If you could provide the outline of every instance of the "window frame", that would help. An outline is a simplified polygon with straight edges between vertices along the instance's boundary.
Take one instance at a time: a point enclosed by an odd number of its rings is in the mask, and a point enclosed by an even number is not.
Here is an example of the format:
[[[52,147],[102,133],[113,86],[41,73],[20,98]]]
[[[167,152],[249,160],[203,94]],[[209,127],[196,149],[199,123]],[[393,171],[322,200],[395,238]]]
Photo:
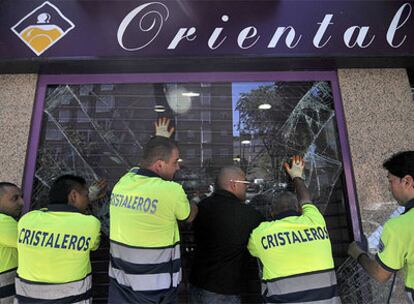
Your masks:
[[[29,211],[38,149],[42,125],[43,111],[47,88],[50,85],[66,84],[70,85],[93,84],[150,83],[176,83],[186,83],[199,82],[203,83],[224,82],[254,82],[277,81],[328,81],[331,85],[334,102],[334,108],[344,172],[346,193],[345,201],[347,201],[354,239],[360,242],[362,233],[362,227],[356,192],[355,182],[344,113],[340,92],[337,71],[312,71],[310,72],[253,72],[181,73],[150,73],[128,74],[78,74],[56,75],[39,75],[28,143],[23,181],[23,191],[25,199],[24,212]]]

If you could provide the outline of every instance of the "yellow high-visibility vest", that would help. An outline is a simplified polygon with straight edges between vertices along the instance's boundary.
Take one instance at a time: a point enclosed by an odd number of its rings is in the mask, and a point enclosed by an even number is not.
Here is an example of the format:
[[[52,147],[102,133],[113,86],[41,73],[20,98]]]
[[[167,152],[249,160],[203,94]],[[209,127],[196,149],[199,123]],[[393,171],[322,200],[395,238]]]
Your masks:
[[[412,292],[414,291],[414,207],[405,213],[397,217],[388,220],[385,224],[381,235],[379,252],[377,255],[377,261],[388,271],[394,272],[401,269],[404,269],[404,279],[406,288]],[[412,200],[410,208],[414,204],[414,200]]]
[[[260,224],[251,234],[248,245],[248,249],[253,256],[258,257],[263,267],[262,282],[262,294],[266,303],[287,303],[314,302],[330,304],[341,302],[337,291],[337,284],[331,245],[324,218],[317,208],[311,204],[305,204],[302,208],[302,215],[295,211],[289,211],[279,215],[280,219]]]
[[[119,243],[127,245],[149,248],[172,246],[180,240],[177,220],[184,220],[190,215],[190,206],[186,195],[181,185],[172,181],[168,181],[156,176],[150,177],[136,173],[138,169],[133,169],[121,178],[112,191],[110,203],[110,239]]]
[[[78,212],[76,208],[66,205],[50,205],[49,209],[44,209],[32,211],[26,214],[19,220],[18,227],[18,250],[19,264],[17,272],[19,277],[29,281],[47,283],[65,283],[83,279],[91,273],[90,251],[98,248],[100,239],[100,223],[98,219],[91,215],[85,215]]]
[[[17,268],[18,261],[17,250],[17,221],[13,217],[0,213],[0,262],[0,274],[9,270]]]
[[[181,185],[171,181],[164,180],[153,172],[148,170],[134,168],[123,176],[115,186],[112,193],[110,203],[110,246],[111,262],[109,268],[110,285],[109,294],[109,301],[116,303],[158,303],[164,301],[178,286],[181,280],[180,238],[177,220],[185,220],[190,214],[190,206],[186,195]]]

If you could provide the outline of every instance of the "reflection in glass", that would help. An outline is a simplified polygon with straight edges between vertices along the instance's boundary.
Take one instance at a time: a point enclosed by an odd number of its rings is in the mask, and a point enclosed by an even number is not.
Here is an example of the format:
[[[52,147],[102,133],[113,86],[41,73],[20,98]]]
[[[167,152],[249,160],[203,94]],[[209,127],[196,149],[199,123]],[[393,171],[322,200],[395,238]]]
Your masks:
[[[291,186],[281,166],[293,154],[303,154],[307,163],[306,172],[308,184],[320,209],[324,212],[331,212],[329,206],[336,210],[343,210],[342,162],[339,149],[331,88],[328,82],[280,82],[212,83],[99,84],[52,86],[48,88],[44,113],[43,133],[37,162],[35,186],[33,192],[33,199],[36,206],[45,205],[45,196],[52,180],[60,174],[69,173],[82,175],[91,182],[101,177],[106,178],[112,187],[125,171],[139,163],[144,143],[154,134],[153,123],[159,117],[170,117],[176,129],[174,136],[181,148],[181,169],[174,178],[183,185],[191,200],[209,195],[219,169],[226,165],[238,165],[246,172],[248,179],[254,183],[248,187],[247,201],[266,214],[270,199]],[[107,228],[106,201],[101,201],[102,208],[98,211]]]

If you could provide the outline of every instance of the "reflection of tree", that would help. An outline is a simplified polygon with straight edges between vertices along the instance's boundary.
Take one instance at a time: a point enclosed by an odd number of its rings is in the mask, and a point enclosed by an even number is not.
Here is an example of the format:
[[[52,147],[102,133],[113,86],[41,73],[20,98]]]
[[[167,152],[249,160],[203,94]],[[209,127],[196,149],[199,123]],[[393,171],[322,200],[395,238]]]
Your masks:
[[[332,95],[329,83],[321,81],[322,82],[298,82],[293,85],[289,83],[279,82],[273,85],[263,85],[246,93],[242,93],[235,108],[240,112],[239,127],[241,140],[248,136],[252,146],[251,152],[247,157],[252,158],[252,163],[256,165],[256,168],[249,166],[251,170],[265,169],[272,180],[283,181],[282,172],[280,165],[286,158],[294,154],[303,154],[307,162],[306,173],[307,177],[307,186],[311,189],[315,200],[322,202],[326,205],[329,201],[342,169],[342,165],[337,150],[336,137],[331,135],[335,128],[333,121],[335,114],[332,105]],[[272,107],[265,110],[259,109],[260,104],[267,104]]]
[[[279,87],[275,85],[264,85],[252,90],[248,93],[242,93],[237,103],[236,108],[240,113],[239,125],[239,129],[241,136],[246,133],[253,134],[253,137],[258,138],[263,146],[266,154],[270,159],[270,172],[273,178],[276,178],[276,170],[278,163],[278,156],[286,154],[281,148],[279,140],[276,135],[281,126],[284,124],[283,114],[288,113],[292,110],[292,106],[288,103],[284,102],[278,91]],[[257,108],[262,104],[269,104],[273,107],[269,110],[261,110]]]
[[[240,151],[241,149],[241,151],[239,163],[240,167],[246,174],[251,173],[249,172],[248,172],[250,168],[249,169],[248,153],[249,145],[241,143]]]

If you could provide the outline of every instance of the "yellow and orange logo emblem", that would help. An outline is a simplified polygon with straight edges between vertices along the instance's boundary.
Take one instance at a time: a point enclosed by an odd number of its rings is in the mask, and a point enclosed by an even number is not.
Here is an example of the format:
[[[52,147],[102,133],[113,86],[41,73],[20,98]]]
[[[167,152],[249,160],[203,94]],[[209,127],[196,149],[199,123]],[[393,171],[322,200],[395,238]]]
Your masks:
[[[39,56],[52,46],[76,26],[56,7],[56,6],[47,1],[40,6],[36,8],[28,14],[10,29],[38,56]]]

